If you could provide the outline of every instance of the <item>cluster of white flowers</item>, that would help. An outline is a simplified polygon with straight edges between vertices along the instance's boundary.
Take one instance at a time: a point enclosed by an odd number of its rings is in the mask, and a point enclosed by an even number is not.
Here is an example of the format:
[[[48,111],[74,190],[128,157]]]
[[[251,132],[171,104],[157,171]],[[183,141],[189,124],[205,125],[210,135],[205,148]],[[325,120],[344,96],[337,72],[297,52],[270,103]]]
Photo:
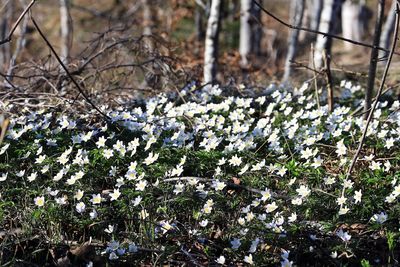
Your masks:
[[[321,193],[331,198],[320,206],[336,204],[338,215],[344,215],[363,202],[366,185],[355,179],[343,179],[338,176],[345,173],[354,151],[356,137],[360,135],[365,123],[361,118],[350,116],[350,107],[337,105],[333,113],[329,113],[327,106],[319,106],[305,84],[298,91],[281,90],[277,87],[270,93],[257,97],[222,97],[220,87],[206,87],[193,98],[180,104],[163,95],[148,100],[145,107],[137,107],[131,110],[114,110],[107,112],[114,123],[130,133],[128,138],[110,130],[107,124],[99,124],[85,128],[79,123],[87,117],[73,118],[64,114],[58,117],[43,110],[12,119],[6,142],[0,148],[0,156],[5,157],[21,137],[36,136],[32,148],[18,159],[32,162],[32,166],[14,170],[8,170],[0,173],[0,183],[5,184],[15,180],[27,182],[40,188],[44,185],[59,189],[64,195],[44,190],[33,198],[33,204],[44,209],[50,202],[62,207],[72,206],[76,216],[87,216],[93,220],[98,219],[103,208],[116,202],[128,200],[141,220],[158,217],[143,200],[157,188],[169,188],[174,198],[179,198],[187,193],[199,196],[197,224],[201,228],[193,231],[199,233],[208,227],[214,227],[212,218],[219,207],[216,197],[229,196],[243,190],[249,193],[247,199],[239,205],[238,215],[231,224],[239,229],[237,233],[245,235],[255,221],[274,233],[285,234],[287,227],[306,217],[301,211],[313,196]],[[381,102],[366,136],[380,144],[379,151],[369,152],[358,161],[360,166],[367,162],[365,170],[371,174],[392,174],[394,160],[380,156],[395,149],[400,139],[399,135],[400,123],[399,101],[394,101],[389,114],[382,124],[380,120],[387,103]],[[207,163],[209,168],[200,172],[208,177],[202,177],[186,164],[202,165],[198,156],[192,156],[197,152],[215,154],[212,162]],[[254,239],[250,248],[242,260],[250,265],[255,263],[254,254],[263,241],[260,235]],[[386,200],[388,204],[394,203],[400,194],[400,187],[395,179],[392,183],[393,190]],[[358,87],[343,81],[344,99],[359,91]],[[171,220],[158,218],[164,234],[173,228]],[[163,149],[184,151],[184,155],[175,159],[173,154],[166,157],[163,153]],[[387,213],[371,215],[373,221],[383,224],[387,219]],[[115,243],[108,251],[116,258],[124,253]],[[281,254],[283,266],[292,266],[288,252]],[[240,237],[230,241],[232,250],[241,248]],[[345,242],[350,241],[350,236],[341,230],[336,234]],[[107,173],[96,173],[101,164],[107,167]],[[223,265],[226,259],[222,254],[215,262]],[[59,134],[69,134],[70,140],[60,140]],[[123,192],[128,189],[136,192],[134,197]],[[174,163],[166,168],[162,167],[166,161]],[[106,183],[110,188],[100,188]],[[94,192],[87,188],[92,185]]]

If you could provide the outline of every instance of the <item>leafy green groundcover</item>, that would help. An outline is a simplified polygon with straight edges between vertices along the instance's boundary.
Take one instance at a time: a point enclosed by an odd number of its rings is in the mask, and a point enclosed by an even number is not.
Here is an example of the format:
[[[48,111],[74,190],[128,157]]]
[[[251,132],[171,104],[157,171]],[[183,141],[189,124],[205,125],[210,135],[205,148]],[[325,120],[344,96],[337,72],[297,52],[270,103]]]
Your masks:
[[[365,146],[351,178],[346,181],[344,177],[365,123],[360,115],[350,115],[361,103],[361,87],[342,81],[342,94],[332,114],[328,113],[327,106],[316,102],[313,89],[306,84],[299,89],[280,88],[272,84],[258,97],[230,96],[217,86],[200,89],[190,86],[179,93],[181,97],[161,95],[131,109],[105,110],[112,119],[112,123],[103,122],[93,114],[83,115],[47,110],[32,111],[13,118],[6,140],[0,148],[0,215],[1,263],[8,266],[17,265],[99,266],[107,264],[116,266],[145,264],[234,265],[246,264],[283,266],[317,264],[339,266],[343,265],[396,264],[398,259],[399,213],[399,160],[400,104],[389,97],[380,102],[369,130]]]

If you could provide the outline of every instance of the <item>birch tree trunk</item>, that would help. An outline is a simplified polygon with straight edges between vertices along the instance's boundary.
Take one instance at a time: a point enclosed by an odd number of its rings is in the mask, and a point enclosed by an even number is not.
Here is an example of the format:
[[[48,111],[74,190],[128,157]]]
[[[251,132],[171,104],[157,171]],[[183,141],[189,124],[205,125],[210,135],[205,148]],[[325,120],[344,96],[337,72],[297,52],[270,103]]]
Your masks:
[[[376,73],[377,64],[378,58],[378,49],[374,47],[371,51],[370,63],[369,67],[368,82],[365,95],[364,110],[364,119],[367,119],[371,105],[372,100],[372,96],[374,88]],[[378,11],[375,26],[373,46],[376,47],[380,44],[380,39],[383,21],[385,2],[385,0],[379,0],[378,5]]]
[[[304,17],[303,22],[303,26],[312,30],[318,30],[323,6],[323,0],[307,0],[306,2],[306,6],[303,17]],[[314,41],[317,35],[310,33],[303,31],[301,32],[300,33],[300,40],[309,39],[312,41]],[[294,3],[298,0],[293,0]]]
[[[142,0],[143,16],[143,35],[148,37],[145,38],[145,42],[148,47],[149,51],[154,49],[154,45],[151,36],[153,33],[153,18],[151,6],[151,0]]]
[[[342,7],[342,27],[343,37],[357,41],[361,41],[363,34],[363,23],[361,15],[363,6],[359,3],[355,3],[350,1],[345,1]],[[352,44],[348,42],[345,42],[345,48],[349,50],[349,49],[354,48]]]
[[[384,48],[389,49],[391,38],[392,35],[395,27],[396,9],[396,0],[392,0],[392,4],[385,23],[382,32],[380,43],[380,47]],[[381,62],[385,64],[386,64],[386,60],[388,55],[388,53],[384,51],[379,51],[379,58],[384,60],[380,61]]]
[[[299,34],[299,30],[293,29],[291,29],[290,34],[288,38],[288,50],[285,65],[285,69],[283,79],[284,82],[288,81],[290,77],[291,71],[291,61],[293,61],[295,57],[298,41]],[[304,17],[305,0],[297,0],[299,1],[294,1],[291,3],[290,10],[291,17],[292,19],[291,24],[296,26],[299,27],[302,25],[303,15]]]
[[[338,16],[338,12],[340,8],[341,0],[324,0],[321,18],[318,30],[322,32],[326,32],[327,33],[332,34],[334,30],[334,23]],[[315,48],[315,65],[316,69],[320,69],[323,65],[323,51],[325,50],[328,58],[330,56],[331,52],[332,38],[319,34],[317,37]]]
[[[241,0],[240,23],[240,36],[239,51],[241,58],[241,63],[240,63],[242,67],[247,67],[249,64],[249,56],[251,52],[252,42],[252,29],[251,25],[252,15],[252,0]]]
[[[218,40],[220,28],[221,13],[220,15],[221,8],[221,4],[222,0],[212,0],[210,10],[210,14],[208,20],[207,27],[205,44],[204,61],[204,66],[203,83],[211,83],[215,82],[216,78],[217,71],[218,49]]]
[[[61,39],[61,45],[60,43],[61,50],[60,57],[64,64],[68,64],[68,60],[70,56],[70,52],[72,41],[72,23],[70,13],[70,0],[59,0],[60,2],[60,17]]]

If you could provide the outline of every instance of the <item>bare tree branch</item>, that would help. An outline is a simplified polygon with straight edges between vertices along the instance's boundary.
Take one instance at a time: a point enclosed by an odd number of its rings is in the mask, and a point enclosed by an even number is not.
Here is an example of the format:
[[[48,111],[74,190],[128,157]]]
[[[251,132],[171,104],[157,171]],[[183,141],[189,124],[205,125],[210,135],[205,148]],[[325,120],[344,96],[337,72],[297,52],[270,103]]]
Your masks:
[[[349,42],[355,45],[371,48],[374,48],[382,51],[389,52],[391,51],[382,47],[368,44],[356,41],[349,39],[336,35],[323,32],[316,30],[312,30],[308,28],[300,27],[293,25],[290,24],[284,21],[266,9],[259,3],[255,0],[253,0],[255,4],[256,5],[265,13],[280,23],[289,28],[299,30],[317,34],[324,35],[325,37],[329,37],[347,42]],[[400,56],[400,52],[395,52],[393,53]]]
[[[13,35],[16,29],[24,17],[32,7],[35,4],[36,0],[32,0],[29,4],[24,10],[21,14],[18,19],[15,23],[8,36],[6,39],[0,41],[0,45],[2,45],[11,41]]]
[[[89,104],[100,114],[108,121],[111,121],[111,118],[106,114],[99,109],[92,101],[78,83],[71,74],[68,69],[64,64],[61,59],[58,55],[54,48],[50,43],[41,30],[36,22],[32,16],[31,15],[31,19],[34,25],[34,26],[40,35],[52,52],[60,65],[71,80],[78,90]]]
[[[365,125],[363,131],[362,137],[360,138],[359,145],[348,170],[346,175],[346,179],[349,178],[354,168],[356,162],[360,153],[365,140],[370,122],[372,121],[373,115],[380,97],[382,94],[383,89],[388,73],[395,49],[397,44],[399,28],[400,14],[399,16],[400,10],[400,0],[395,0],[397,1],[396,12],[396,20],[394,36],[389,56],[385,68],[380,85],[379,89],[371,109],[369,112],[367,120]],[[345,192],[342,192],[342,196],[343,194]]]

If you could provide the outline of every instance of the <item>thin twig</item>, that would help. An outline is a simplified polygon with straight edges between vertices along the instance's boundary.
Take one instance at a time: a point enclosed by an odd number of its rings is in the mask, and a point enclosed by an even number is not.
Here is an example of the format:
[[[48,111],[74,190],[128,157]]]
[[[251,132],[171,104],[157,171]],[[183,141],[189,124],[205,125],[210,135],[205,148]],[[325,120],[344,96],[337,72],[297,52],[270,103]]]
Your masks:
[[[299,27],[290,24],[284,21],[266,9],[259,3],[257,1],[253,0],[254,4],[259,7],[262,11],[280,23],[289,28],[308,32],[316,34],[325,35],[323,36],[328,37],[340,40],[351,43],[355,45],[371,48],[374,48],[382,51],[389,52],[391,51],[389,50],[381,47],[368,44],[352,40],[353,39],[348,39],[340,36],[323,32],[316,30],[308,29],[310,28]],[[400,52],[392,52],[395,54],[400,56]]]
[[[50,49],[54,55],[56,59],[63,69],[67,75],[85,99],[92,107],[108,121],[111,121],[111,118],[97,107],[88,96],[81,87],[71,74],[68,69],[64,64],[53,47],[43,33],[34,19],[31,15],[31,19],[36,29],[42,38]]]
[[[29,4],[21,14],[17,20],[13,27],[9,33],[8,37],[5,39],[0,41],[0,45],[2,45],[11,41],[13,35],[16,29],[24,17],[35,3],[36,1],[37,0],[32,0]]]
[[[358,148],[353,158],[350,166],[348,170],[346,175],[346,179],[349,178],[353,170],[358,157],[360,153],[365,140],[369,125],[372,120],[374,112],[377,106],[377,104],[382,93],[383,89],[388,73],[393,56],[396,46],[398,37],[399,27],[400,15],[399,17],[400,7],[400,3],[399,5],[400,0],[397,0],[396,11],[396,20],[394,36],[391,49],[389,55],[382,78],[381,83],[373,104],[372,108],[369,113],[363,132],[362,136],[360,140]],[[343,188],[342,195],[345,193]]]

